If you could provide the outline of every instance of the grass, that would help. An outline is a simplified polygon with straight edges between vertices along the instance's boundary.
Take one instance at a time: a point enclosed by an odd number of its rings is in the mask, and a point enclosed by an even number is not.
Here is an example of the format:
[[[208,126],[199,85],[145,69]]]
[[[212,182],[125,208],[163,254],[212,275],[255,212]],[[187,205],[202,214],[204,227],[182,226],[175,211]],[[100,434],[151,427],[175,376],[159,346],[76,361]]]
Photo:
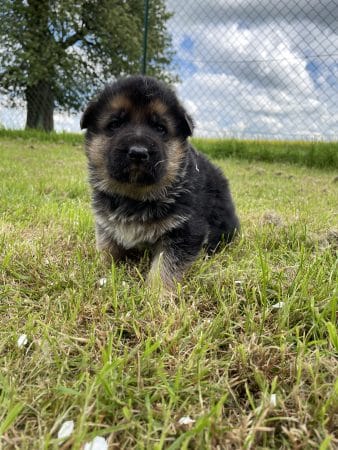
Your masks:
[[[112,449],[335,449],[338,445],[338,415],[337,250],[338,246],[337,217],[338,184],[332,171],[278,163],[252,162],[230,158],[217,161],[229,178],[242,224],[242,237],[210,259],[202,255],[179,288],[179,298],[175,304],[160,302],[144,288],[143,278],[148,266],[146,257],[136,265],[106,266],[96,253],[85,160],[81,144],[71,138],[48,140],[2,135],[0,142],[1,217],[0,332],[0,449],[81,449],[96,436],[104,436]],[[71,436],[60,442],[56,434],[65,420],[73,420],[75,427]],[[21,334],[27,334],[28,344],[18,349],[17,340]],[[178,420],[187,415],[195,422],[182,426]],[[107,283],[98,283],[104,277]]]
[[[277,141],[266,141],[262,140],[256,141],[252,140],[222,139],[194,139],[195,145],[211,157],[215,158],[234,157],[240,159],[245,159],[251,161],[257,161],[290,163],[302,165],[309,167],[324,168],[334,170],[338,170],[338,143],[334,142],[319,142],[315,141],[311,142]]]
[[[22,140],[33,142],[66,143],[74,145],[81,145],[83,141],[83,133],[55,132],[47,132],[40,130],[34,129],[22,130],[0,129],[0,139],[14,139],[19,141]]]
[[[251,161],[256,161],[290,163],[310,167],[320,168],[328,170],[338,170],[338,142],[324,142],[316,141],[310,142],[249,140],[229,139],[215,139],[195,138],[191,141],[198,149],[213,158],[218,159],[229,157]],[[73,145],[81,145],[83,140],[83,134],[77,133],[48,133],[36,130],[12,130],[0,129],[0,139],[10,139],[30,141],[58,143],[62,144],[67,143]]]

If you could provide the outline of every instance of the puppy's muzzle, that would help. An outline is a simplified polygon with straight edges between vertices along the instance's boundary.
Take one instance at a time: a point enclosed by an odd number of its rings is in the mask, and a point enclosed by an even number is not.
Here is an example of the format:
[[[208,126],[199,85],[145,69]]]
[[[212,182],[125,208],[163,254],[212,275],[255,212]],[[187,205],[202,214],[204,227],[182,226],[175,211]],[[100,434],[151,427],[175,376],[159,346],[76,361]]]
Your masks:
[[[144,162],[148,160],[149,160],[149,154],[148,149],[142,146],[130,146],[127,155],[130,161],[135,162]]]

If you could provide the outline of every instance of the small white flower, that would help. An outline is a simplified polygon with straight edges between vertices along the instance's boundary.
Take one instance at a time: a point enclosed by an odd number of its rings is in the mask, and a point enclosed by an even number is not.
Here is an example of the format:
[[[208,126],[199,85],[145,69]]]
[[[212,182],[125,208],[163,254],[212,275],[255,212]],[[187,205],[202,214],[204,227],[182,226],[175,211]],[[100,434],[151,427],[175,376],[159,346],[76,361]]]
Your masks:
[[[107,442],[103,437],[97,436],[90,442],[85,444],[83,448],[83,450],[108,450],[108,446]]]
[[[272,305],[272,308],[275,309],[280,309],[284,307],[285,303],[286,302],[279,302],[277,303]]]
[[[277,395],[275,394],[271,394],[270,399],[270,406],[272,407],[276,407],[277,403]]]
[[[103,278],[100,278],[99,282],[99,286],[102,287],[106,286],[107,282],[107,278],[105,277],[101,277]]]
[[[62,439],[64,439],[69,437],[72,433],[74,429],[74,421],[72,420],[68,421],[65,421],[61,426],[58,432],[58,439],[64,438]]]
[[[25,334],[21,334],[18,339],[17,342],[18,349],[19,348],[21,348],[27,345],[28,341],[27,335]]]
[[[189,425],[194,423],[196,421],[192,419],[188,416],[184,416],[180,418],[178,422],[181,425]]]

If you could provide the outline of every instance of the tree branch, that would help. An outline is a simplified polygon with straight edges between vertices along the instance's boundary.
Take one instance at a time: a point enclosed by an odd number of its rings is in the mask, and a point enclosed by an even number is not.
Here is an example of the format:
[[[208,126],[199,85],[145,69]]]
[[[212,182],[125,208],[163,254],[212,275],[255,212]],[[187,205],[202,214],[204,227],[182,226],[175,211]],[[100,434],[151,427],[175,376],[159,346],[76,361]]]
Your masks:
[[[61,47],[64,49],[70,47],[80,40],[81,40],[85,37],[86,33],[84,28],[82,28],[82,29],[76,32],[72,35],[67,38],[66,40],[61,43]]]

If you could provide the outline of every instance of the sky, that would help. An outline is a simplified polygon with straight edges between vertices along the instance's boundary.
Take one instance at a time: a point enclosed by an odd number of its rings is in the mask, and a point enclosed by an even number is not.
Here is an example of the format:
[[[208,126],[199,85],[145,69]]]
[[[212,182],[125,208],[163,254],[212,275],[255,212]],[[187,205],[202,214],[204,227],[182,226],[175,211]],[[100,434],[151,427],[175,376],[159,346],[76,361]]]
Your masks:
[[[181,80],[176,89],[196,121],[196,135],[216,137],[230,136],[250,138],[305,139],[338,140],[338,0],[202,0],[167,0],[168,9],[176,13],[171,20],[169,28],[177,51],[175,60]]]
[[[280,139],[338,140],[338,0],[166,0],[168,10],[174,12],[168,26],[176,53],[173,66],[180,79],[176,86],[177,93],[196,123],[195,135],[199,136]],[[24,111],[0,109],[0,122],[10,127],[24,126]],[[79,115],[73,116],[56,113],[54,119],[57,130],[79,131]]]

